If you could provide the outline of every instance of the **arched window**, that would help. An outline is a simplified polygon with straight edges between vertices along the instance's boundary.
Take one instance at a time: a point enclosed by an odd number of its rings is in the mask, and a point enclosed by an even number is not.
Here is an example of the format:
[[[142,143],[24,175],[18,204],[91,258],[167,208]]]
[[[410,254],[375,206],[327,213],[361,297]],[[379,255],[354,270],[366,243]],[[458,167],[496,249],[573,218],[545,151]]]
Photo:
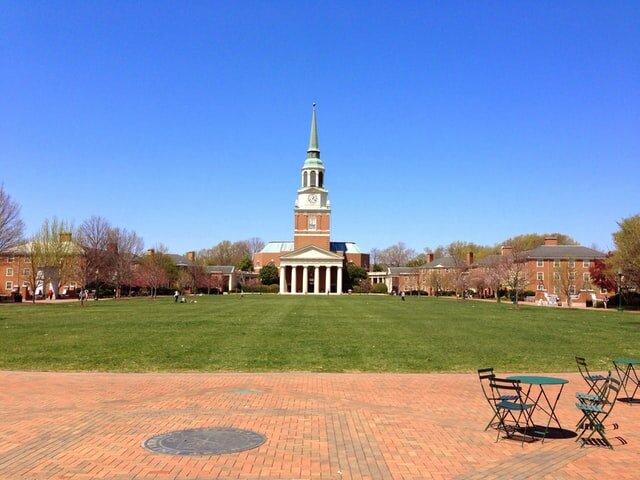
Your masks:
[[[303,188],[308,186],[307,183],[307,175],[308,175],[306,171],[304,172],[303,173]]]
[[[310,186],[317,186],[316,183],[316,173],[315,171],[311,171],[310,176]]]
[[[323,172],[319,172],[318,175],[318,187],[323,188]]]

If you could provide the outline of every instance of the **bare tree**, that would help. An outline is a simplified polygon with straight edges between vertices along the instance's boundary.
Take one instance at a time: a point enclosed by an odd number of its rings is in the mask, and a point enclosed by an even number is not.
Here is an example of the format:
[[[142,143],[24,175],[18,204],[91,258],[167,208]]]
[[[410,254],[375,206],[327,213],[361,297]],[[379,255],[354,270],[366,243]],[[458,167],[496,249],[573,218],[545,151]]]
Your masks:
[[[254,255],[262,250],[265,246],[265,242],[261,239],[257,237],[252,237],[245,241],[249,251],[251,257],[253,260]]]
[[[36,301],[36,292],[38,287],[42,286],[44,294],[44,274],[40,266],[44,264],[43,255],[41,249],[41,243],[32,240],[18,247],[20,252],[18,253],[24,257],[24,266],[28,265],[28,273],[26,282],[28,283],[28,288],[31,295],[31,299],[34,304]]]
[[[412,258],[416,257],[416,251],[406,246],[402,241],[396,244],[386,248],[383,250],[378,252],[377,257],[377,263],[391,267],[405,266]]]
[[[233,242],[228,240],[224,240],[213,247],[199,252],[199,255],[205,258],[206,263],[209,265],[222,265],[235,266],[239,264],[245,256],[253,257],[250,246],[247,241]]]
[[[518,296],[519,292],[525,289],[528,284],[526,258],[523,253],[514,249],[510,255],[505,255],[500,262],[499,268],[502,278],[502,282],[514,295],[514,304],[518,304]]]
[[[24,224],[20,216],[20,206],[15,202],[11,198],[4,190],[4,186],[0,186],[0,252],[4,252],[18,245],[22,239],[24,231]]]
[[[84,261],[82,267],[82,277],[85,282],[93,281],[96,286],[96,295],[100,284],[110,283],[112,279],[114,270],[113,260],[111,252],[109,251],[112,233],[112,228],[110,224],[106,219],[97,216],[93,216],[81,224],[78,230],[78,242],[82,250]]]
[[[567,299],[567,306],[571,307],[571,295],[575,294],[576,272],[574,259],[568,259],[565,261],[560,261],[558,266],[554,267],[554,284],[558,292]]]
[[[135,232],[124,229],[114,228],[111,233],[109,251],[113,258],[113,280],[117,288],[121,288],[124,284],[130,286],[133,282],[133,274],[135,262],[143,254],[144,246],[143,240]]]

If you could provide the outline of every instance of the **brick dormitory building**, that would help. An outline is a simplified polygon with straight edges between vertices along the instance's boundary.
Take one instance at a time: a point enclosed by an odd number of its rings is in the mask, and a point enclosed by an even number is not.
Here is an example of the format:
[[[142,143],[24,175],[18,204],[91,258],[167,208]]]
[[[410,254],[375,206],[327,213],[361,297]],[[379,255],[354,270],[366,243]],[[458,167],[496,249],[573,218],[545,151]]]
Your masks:
[[[516,252],[509,246],[502,246],[500,254],[488,256],[479,261],[474,261],[473,252],[468,252],[465,259],[459,259],[449,256],[434,258],[432,254],[427,254],[427,263],[419,267],[392,267],[382,272],[371,272],[370,277],[374,283],[385,283],[390,292],[420,291],[432,296],[442,291],[458,290],[454,280],[462,274],[472,275],[474,271],[481,270],[487,271],[501,264],[508,264],[520,269],[523,280],[520,291],[532,292],[532,300],[548,303],[558,301],[567,303],[567,293],[575,303],[585,303],[590,300],[601,300],[606,296],[614,293],[593,285],[589,269],[594,266],[596,260],[605,260],[606,254],[580,245],[559,245],[556,237],[547,237],[544,244],[528,251]],[[491,296],[495,293],[490,287],[474,293],[485,296]],[[468,281],[468,290],[474,290]]]

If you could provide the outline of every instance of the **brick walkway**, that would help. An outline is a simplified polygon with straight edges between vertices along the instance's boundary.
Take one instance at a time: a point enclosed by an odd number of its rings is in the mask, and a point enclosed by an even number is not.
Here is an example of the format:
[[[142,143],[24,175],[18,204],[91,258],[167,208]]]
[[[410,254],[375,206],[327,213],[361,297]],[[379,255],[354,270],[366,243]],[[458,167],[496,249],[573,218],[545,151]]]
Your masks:
[[[620,426],[611,432],[616,450],[597,447],[580,448],[573,438],[554,438],[522,446],[519,442],[505,440],[495,443],[495,432],[482,430],[491,413],[480,391],[476,374],[113,374],[0,372],[0,479],[215,479],[440,479],[523,478],[547,479],[638,478],[638,460],[640,452],[640,406],[617,404],[610,420]],[[177,429],[232,427],[253,430],[266,435],[267,442],[254,450],[218,456],[180,457],[150,453],[141,446],[146,438]],[[573,395],[583,384],[578,374],[561,374],[569,380],[557,409],[564,428],[572,428],[578,418]]]

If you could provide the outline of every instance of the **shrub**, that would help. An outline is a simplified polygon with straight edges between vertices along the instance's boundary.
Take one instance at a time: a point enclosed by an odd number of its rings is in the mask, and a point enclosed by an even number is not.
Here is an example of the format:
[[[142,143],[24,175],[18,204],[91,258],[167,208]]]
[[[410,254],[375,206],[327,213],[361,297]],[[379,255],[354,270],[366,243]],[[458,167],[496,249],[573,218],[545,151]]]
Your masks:
[[[384,293],[384,294],[388,293],[388,289],[385,283],[377,283],[373,285],[371,289],[371,293],[380,293],[378,294]]]

